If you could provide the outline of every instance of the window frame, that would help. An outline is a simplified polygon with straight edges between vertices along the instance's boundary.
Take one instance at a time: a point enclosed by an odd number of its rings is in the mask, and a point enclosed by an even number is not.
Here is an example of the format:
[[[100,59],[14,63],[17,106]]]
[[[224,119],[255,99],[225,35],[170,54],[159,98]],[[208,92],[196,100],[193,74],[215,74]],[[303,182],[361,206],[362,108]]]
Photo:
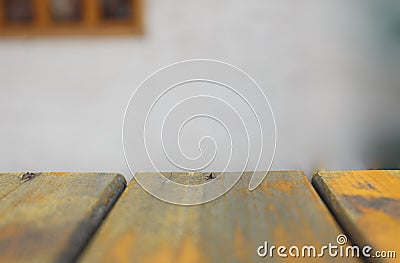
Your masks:
[[[81,21],[65,21],[61,22],[53,19],[50,6],[50,0],[32,0],[32,9],[33,15],[32,22],[26,23],[7,23],[6,16],[4,8],[5,4],[5,0],[0,0],[0,36],[10,36],[15,35],[19,36],[52,35],[122,35],[126,34],[135,35],[143,33],[143,24],[142,19],[143,7],[142,0],[129,0],[131,3],[131,18],[120,20],[105,19],[101,17],[101,11],[100,0],[81,0],[82,4]]]

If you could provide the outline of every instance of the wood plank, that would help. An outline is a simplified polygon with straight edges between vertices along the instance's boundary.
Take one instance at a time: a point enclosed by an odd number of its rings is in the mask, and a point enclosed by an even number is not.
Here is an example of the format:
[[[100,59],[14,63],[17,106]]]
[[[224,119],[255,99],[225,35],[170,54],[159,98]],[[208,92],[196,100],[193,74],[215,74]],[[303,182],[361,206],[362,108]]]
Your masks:
[[[25,173],[0,173],[0,199],[1,199],[16,189],[22,184],[25,183],[21,180],[21,176]]]
[[[301,262],[301,259],[290,257],[286,259],[278,257],[275,253],[272,257],[262,258],[257,255],[257,248],[267,241],[269,245],[286,246],[299,245],[301,250],[303,245],[313,245],[318,248],[329,243],[336,244],[336,238],[341,230],[303,173],[299,171],[270,172],[259,188],[251,192],[247,190],[250,174],[246,173],[234,188],[226,194],[210,203],[194,206],[181,206],[169,204],[152,197],[133,180],[129,185],[78,261],[83,262],[223,262],[285,262],[290,261]],[[178,173],[166,174],[166,176],[182,183],[201,180],[197,173],[190,174]],[[322,258],[312,258],[313,262],[358,262],[357,259],[339,258],[330,258],[326,256]],[[135,176],[149,176],[149,173],[140,173]],[[212,180],[223,180],[219,178]]]
[[[20,178],[21,173],[0,174],[2,182],[10,181],[14,190],[10,191],[6,189],[0,202],[0,262],[71,262],[75,260],[91,236],[125,187],[125,178],[119,174],[99,173],[43,173],[31,180],[21,183],[15,188],[15,178]]]
[[[379,262],[400,262],[400,171],[388,171],[371,170],[367,171],[349,171],[319,172],[313,176],[312,182],[315,187],[343,227],[349,234],[352,241],[359,246],[370,245],[374,250],[369,254],[374,255],[376,250],[385,251],[396,251],[397,258],[381,259],[380,257]],[[372,262],[378,262],[378,258],[374,258]]]

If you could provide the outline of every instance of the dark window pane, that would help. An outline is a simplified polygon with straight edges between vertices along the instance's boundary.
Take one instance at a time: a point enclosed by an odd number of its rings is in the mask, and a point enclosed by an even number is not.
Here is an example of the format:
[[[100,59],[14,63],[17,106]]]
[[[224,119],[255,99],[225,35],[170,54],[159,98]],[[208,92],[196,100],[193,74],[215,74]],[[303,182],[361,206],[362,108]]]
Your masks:
[[[77,0],[51,0],[51,10],[52,16],[55,21],[76,21],[81,19],[81,9],[82,7],[81,2],[83,1]]]
[[[5,0],[4,2],[4,6],[5,16],[6,22],[13,23],[27,23],[32,21],[33,19],[33,8],[32,1],[28,0]]]
[[[132,14],[131,13],[131,1],[129,0],[101,0],[101,5],[102,14],[103,18],[108,19],[115,19],[117,20],[130,18]]]

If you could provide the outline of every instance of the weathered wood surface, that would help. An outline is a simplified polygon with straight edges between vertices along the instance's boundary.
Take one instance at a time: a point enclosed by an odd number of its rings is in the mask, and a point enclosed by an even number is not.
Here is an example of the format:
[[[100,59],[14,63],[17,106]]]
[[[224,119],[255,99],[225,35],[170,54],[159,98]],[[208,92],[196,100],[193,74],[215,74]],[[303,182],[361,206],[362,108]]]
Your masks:
[[[21,174],[17,173],[0,173],[0,200],[11,192],[18,188],[20,185],[24,183],[21,179],[22,173]]]
[[[25,182],[20,180],[23,173],[0,173],[0,262],[70,262],[74,261],[125,187],[126,183],[124,177],[118,174],[96,173],[42,173],[34,179]]]
[[[369,170],[367,171],[353,171],[319,172],[313,176],[312,183],[318,191],[337,219],[349,234],[352,241],[359,246],[369,245],[374,249],[370,254],[375,257],[374,251],[378,250],[387,252],[392,251],[396,252],[396,258],[381,259],[375,258],[369,258],[374,262],[400,262],[400,171],[385,171]]]
[[[80,258],[79,262],[155,262],[159,263],[172,262],[294,262],[358,262],[353,258],[331,258],[326,255],[322,258],[294,258],[290,256],[286,259],[278,257],[275,250],[274,257],[259,258],[256,249],[266,241],[271,245],[297,246],[312,245],[318,248],[329,243],[336,244],[336,236],[342,232],[302,172],[296,171],[284,172],[270,172],[262,184],[253,192],[248,191],[249,174],[245,174],[235,187],[225,195],[207,204],[188,207],[168,204],[153,197],[146,192],[133,180],[124,192]],[[176,182],[184,183],[201,181],[202,175],[195,174],[194,179],[183,173],[164,174]],[[148,173],[140,173],[135,176],[148,176]]]

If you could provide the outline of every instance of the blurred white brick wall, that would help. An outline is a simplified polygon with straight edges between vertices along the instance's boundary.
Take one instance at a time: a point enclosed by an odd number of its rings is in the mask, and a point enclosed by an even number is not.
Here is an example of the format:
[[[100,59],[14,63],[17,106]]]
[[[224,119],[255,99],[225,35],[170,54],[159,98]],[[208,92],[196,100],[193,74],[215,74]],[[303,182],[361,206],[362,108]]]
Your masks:
[[[365,76],[370,69],[368,63],[372,58],[366,57],[361,43],[351,37],[351,16],[357,16],[357,8],[352,9],[345,1],[320,1],[316,0],[298,1],[260,0],[240,1],[224,0],[180,1],[176,0],[160,1],[145,1],[146,34],[140,37],[104,37],[14,38],[0,39],[0,170],[5,171],[33,170],[118,171],[130,177],[124,161],[121,142],[121,127],[124,110],[131,94],[138,84],[152,72],[170,63],[191,58],[211,58],[228,62],[240,67],[257,80],[269,98],[276,117],[278,133],[278,146],[272,169],[302,169],[309,173],[319,166],[334,169],[350,169],[365,168],[360,151],[360,129],[369,129],[368,113],[364,104]]]

